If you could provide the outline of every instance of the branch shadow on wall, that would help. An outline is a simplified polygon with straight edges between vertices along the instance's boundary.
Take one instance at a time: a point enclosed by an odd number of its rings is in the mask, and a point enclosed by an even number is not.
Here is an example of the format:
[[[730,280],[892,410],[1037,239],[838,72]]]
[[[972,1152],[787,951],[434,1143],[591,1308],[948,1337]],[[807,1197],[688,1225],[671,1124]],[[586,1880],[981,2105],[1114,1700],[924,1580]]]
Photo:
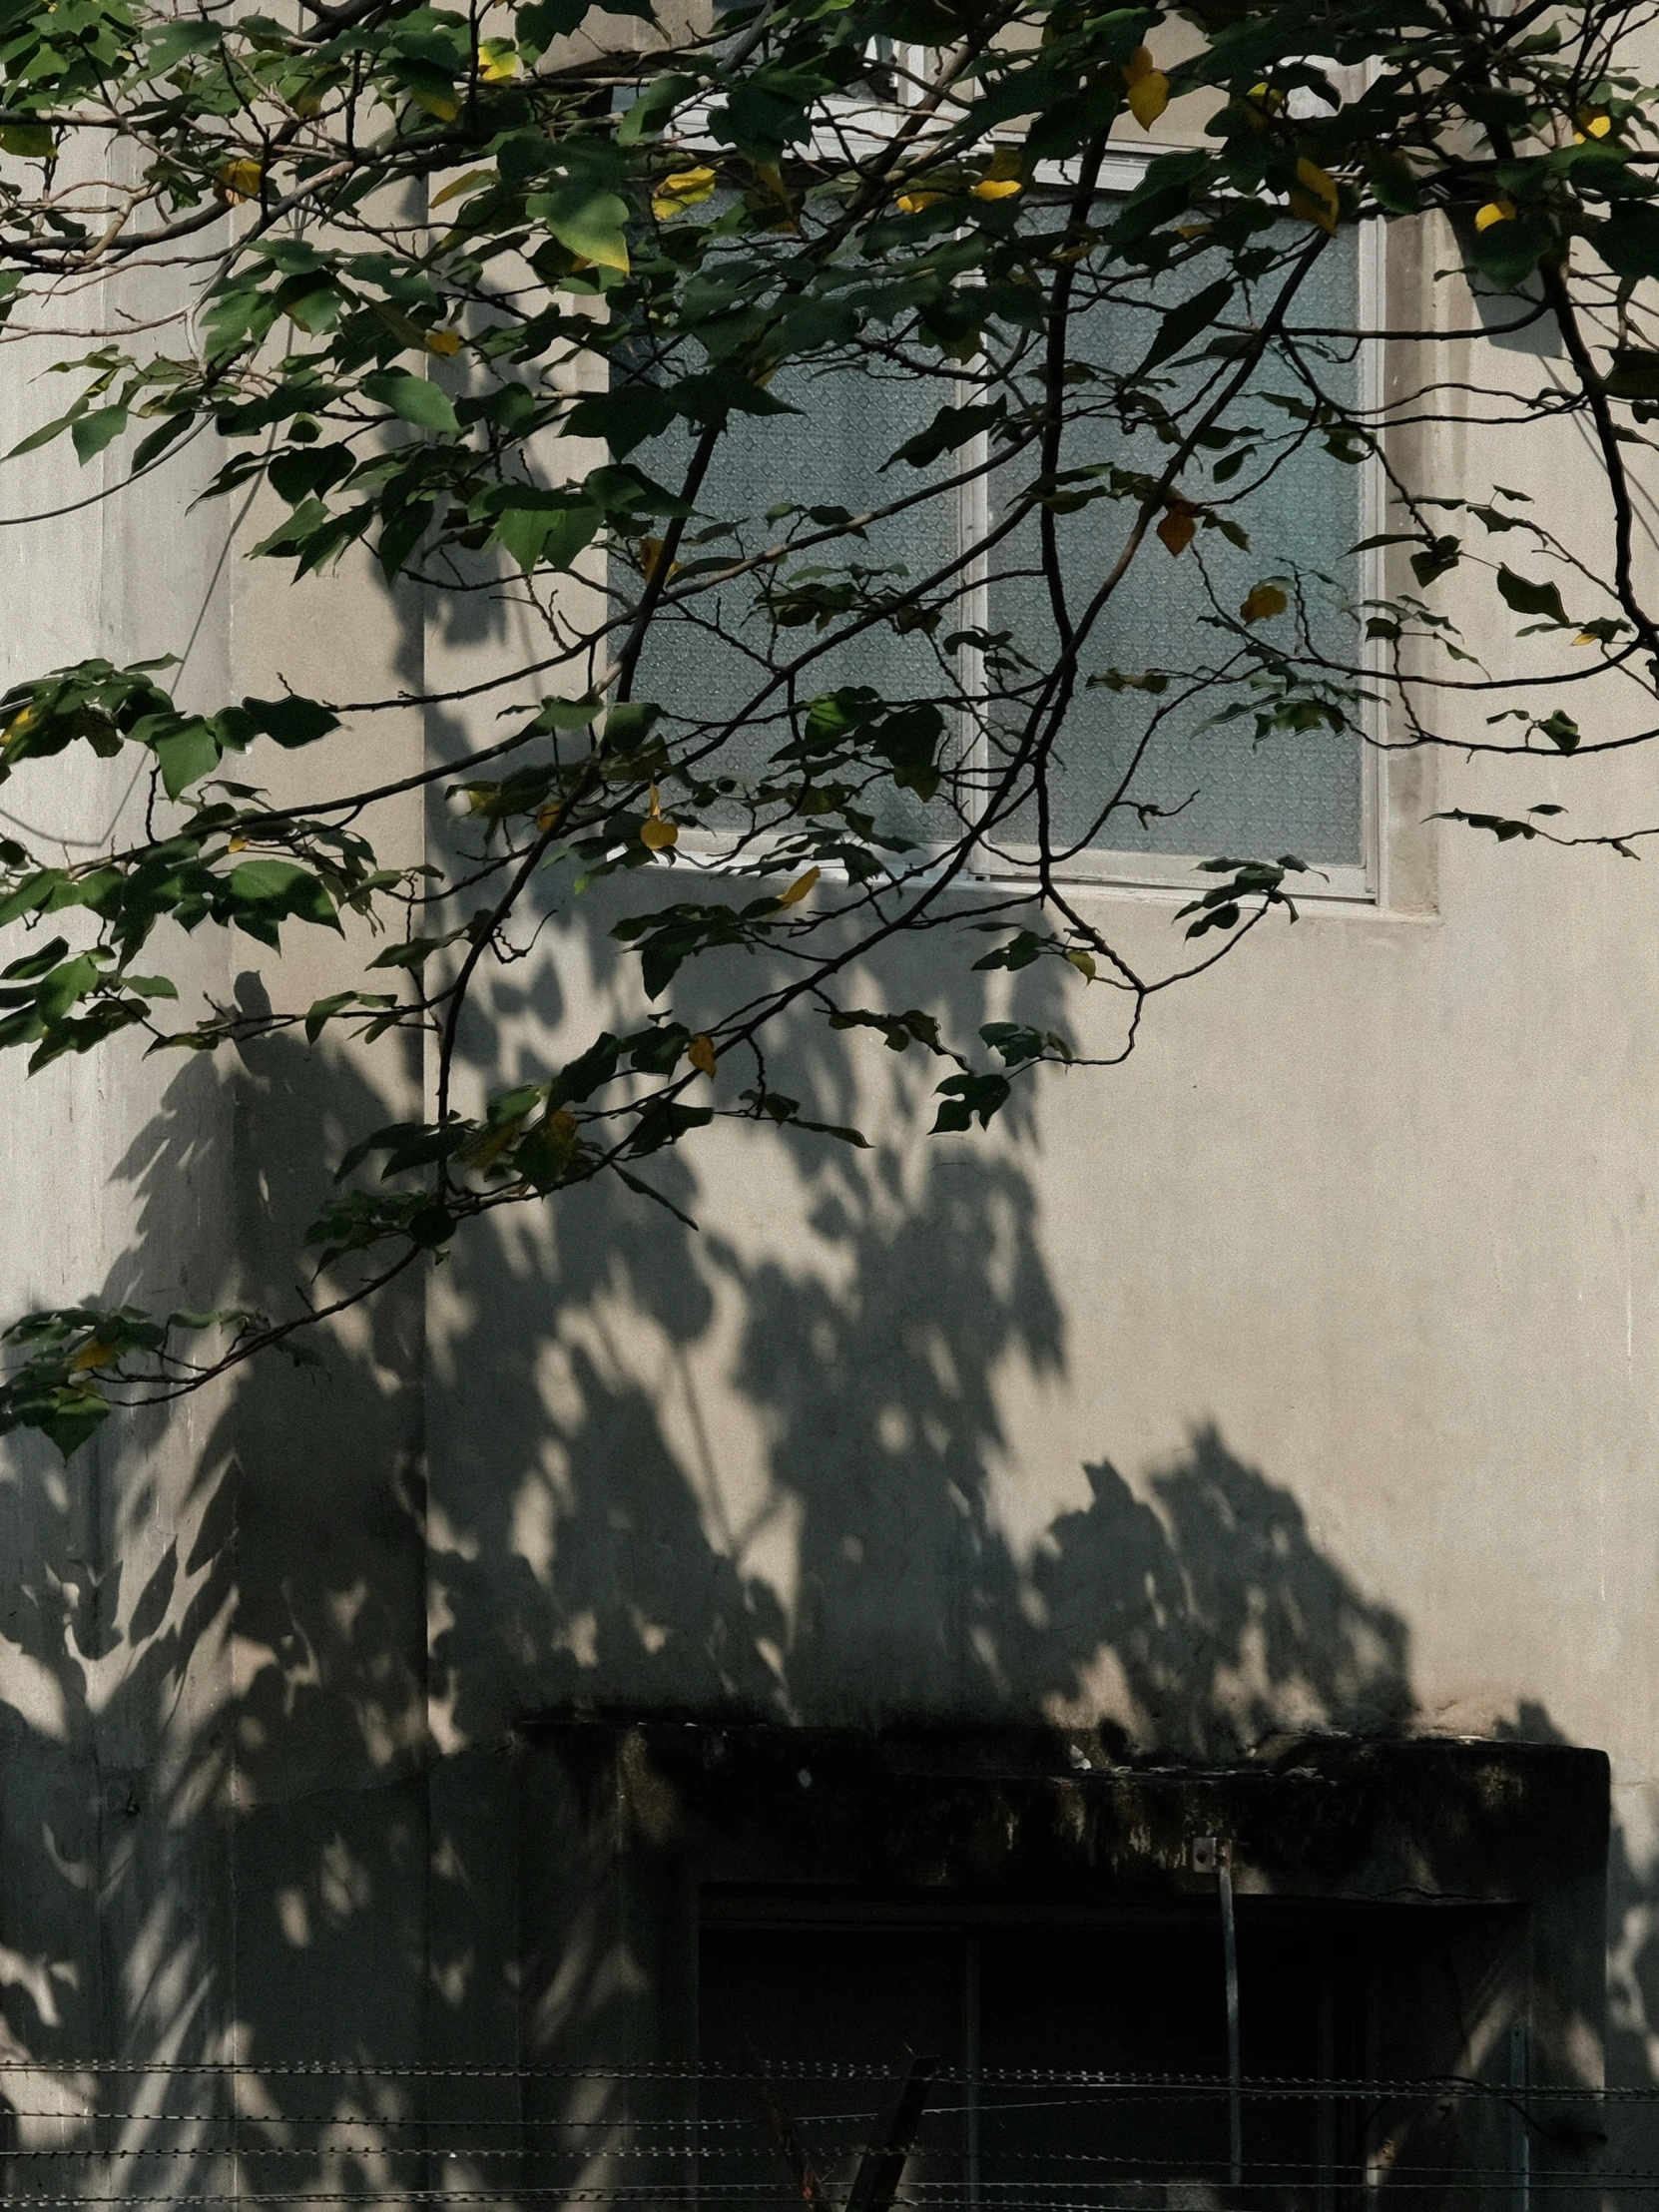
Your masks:
[[[701,1167],[669,1155],[652,1170],[700,1234],[619,1188],[587,1189],[545,1216],[464,1237],[427,1287],[408,1284],[326,1343],[317,1372],[262,1366],[195,1418],[188,1455],[148,1428],[109,1436],[65,1474],[44,1451],[12,1455],[0,1809],[0,2009],[18,2061],[113,2057],[195,2066],[242,2057],[256,2075],[117,2076],[126,2122],[90,2078],[17,2072],[12,2148],[74,2148],[75,2174],[178,2187],[253,2169],[286,2130],[287,2176],[396,2193],[443,2129],[511,2126],[523,2110],[516,2066],[637,2047],[650,1950],[584,1888],[583,1843],[557,1780],[526,1782],[526,1722],[547,1712],[674,1712],[809,1725],[999,1719],[1103,1728],[1110,1753],[1225,1763],[1282,1731],[1394,1732],[1413,1717],[1407,1628],[1316,1543],[1294,1495],[1203,1423],[1139,1483],[1105,1459],[1057,1467],[1005,1409],[1063,1387],[1081,1356],[1043,1256],[1033,1119],[1016,1108],[1009,1142],[915,1145],[891,1132],[925,1110],[926,1072],[814,1033],[780,1051],[775,1080],[837,1123],[886,1093],[869,1151],[745,1134]],[[249,1047],[235,1072],[193,1064],[119,1172],[141,1198],[140,1253],[190,1175],[225,1190],[224,1255],[240,1250],[256,1297],[285,1298],[284,1261],[326,1191],[328,1162],[385,1108],[353,1065],[277,1038]],[[491,1082],[530,1081],[556,1067],[562,964],[596,965],[592,940],[508,985],[470,1040],[513,1039]],[[499,2066],[464,2080],[281,2071],[317,2060],[354,2067]],[[882,979],[891,1005],[940,1002],[920,955]],[[970,976],[942,1009],[966,1031],[990,1010]],[[1060,1010],[1030,977],[1021,1014],[1052,1027]],[[603,2084],[561,2091],[603,2120]],[[141,1287],[137,1256],[106,1294]]]

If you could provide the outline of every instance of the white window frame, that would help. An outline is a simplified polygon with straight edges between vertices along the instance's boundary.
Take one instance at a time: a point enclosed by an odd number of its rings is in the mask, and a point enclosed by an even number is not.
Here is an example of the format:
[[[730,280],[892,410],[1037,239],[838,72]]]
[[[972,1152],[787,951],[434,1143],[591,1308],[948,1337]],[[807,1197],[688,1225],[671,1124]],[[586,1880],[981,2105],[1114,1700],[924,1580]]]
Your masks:
[[[1361,858],[1353,864],[1310,863],[1308,873],[1289,882],[1297,902],[1334,907],[1375,907],[1386,904],[1385,796],[1385,720],[1382,683],[1386,668],[1382,641],[1362,638],[1360,664],[1368,695],[1361,717]],[[1070,889],[1186,897],[1214,887],[1215,877],[1200,870],[1209,853],[1165,854],[1102,846],[1085,849],[1055,871]],[[904,110],[840,96],[826,103],[836,123],[824,131],[825,152],[845,151],[848,141],[866,139],[873,150],[900,124]],[[1385,242],[1382,222],[1371,218],[1359,228],[1357,316],[1362,329],[1379,333],[1384,326]],[[958,494],[956,526],[961,550],[988,532],[988,438],[982,434],[962,450],[962,459],[979,464]],[[1113,145],[1102,166],[1097,186],[1101,195],[1127,195],[1141,182],[1153,160],[1179,147],[1150,140],[1144,145]],[[1386,480],[1380,461],[1373,455],[1359,466],[1361,542],[1385,530]],[[1384,389],[1383,339],[1376,334],[1361,340],[1359,404],[1369,421],[1380,421]],[[718,872],[731,854],[736,839],[711,831],[683,832],[678,849],[691,864]],[[988,588],[984,562],[975,557],[963,569],[963,626],[988,629]],[[676,118],[675,140],[685,153],[723,151],[708,131],[708,106],[691,102]],[[975,864],[965,872],[971,882],[1013,888],[1028,886],[1031,873],[1016,860],[1013,865]],[[1360,556],[1359,595],[1363,604],[1382,598],[1385,587],[1382,551],[1376,547]],[[1038,181],[1061,186],[1077,181],[1077,163],[1040,164]],[[972,649],[963,649],[964,690],[978,695],[983,678]],[[770,839],[749,841],[745,859],[763,856]]]
[[[1362,639],[1360,662],[1369,695],[1361,717],[1361,858],[1353,864],[1311,864],[1308,875],[1291,879],[1296,899],[1378,904],[1382,895],[1382,770],[1385,759],[1380,681],[1384,669],[1382,641]],[[1105,845],[1085,848],[1055,869],[1056,877],[1071,886],[1191,895],[1214,887],[1215,877],[1200,870],[1209,853],[1163,854]],[[1357,317],[1363,330],[1382,328],[1384,261],[1382,225],[1368,220],[1359,235]],[[1103,164],[1097,187],[1103,196],[1127,195],[1142,181],[1152,161],[1172,148],[1151,142],[1145,147],[1113,148]],[[959,523],[963,547],[988,533],[988,438],[982,437],[969,449],[980,470],[961,493]],[[1382,533],[1386,491],[1384,472],[1375,454],[1360,464],[1359,543]],[[1382,340],[1372,336],[1361,341],[1359,404],[1367,419],[1378,420],[1383,393]],[[988,586],[983,562],[973,562],[964,594],[965,626],[989,630]],[[1384,586],[1382,549],[1375,548],[1360,556],[1359,592],[1362,603],[1380,598]],[[1017,845],[1014,865],[975,867],[974,880],[1010,886],[1028,880]],[[1038,181],[1056,186],[1076,183],[1076,163],[1039,165]]]

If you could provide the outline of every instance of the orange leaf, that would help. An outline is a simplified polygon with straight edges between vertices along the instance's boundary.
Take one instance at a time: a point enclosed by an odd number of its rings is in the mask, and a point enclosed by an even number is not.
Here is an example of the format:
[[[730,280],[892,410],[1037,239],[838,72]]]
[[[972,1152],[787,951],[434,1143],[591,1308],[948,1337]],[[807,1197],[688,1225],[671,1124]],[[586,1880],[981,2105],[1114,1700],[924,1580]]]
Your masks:
[[[1284,591],[1270,584],[1260,583],[1252,588],[1240,608],[1241,617],[1248,624],[1278,616],[1286,611],[1289,599]]]
[[[1173,556],[1179,556],[1192,541],[1196,531],[1196,523],[1192,511],[1184,506],[1172,506],[1157,527],[1157,536]]]
[[[711,1078],[715,1075],[717,1064],[717,1055],[711,1038],[704,1032],[691,1037],[687,1050],[687,1058],[698,1071]]]
[[[668,849],[676,843],[679,833],[678,825],[660,816],[652,816],[643,825],[640,832],[641,840],[650,850],[657,851]]]

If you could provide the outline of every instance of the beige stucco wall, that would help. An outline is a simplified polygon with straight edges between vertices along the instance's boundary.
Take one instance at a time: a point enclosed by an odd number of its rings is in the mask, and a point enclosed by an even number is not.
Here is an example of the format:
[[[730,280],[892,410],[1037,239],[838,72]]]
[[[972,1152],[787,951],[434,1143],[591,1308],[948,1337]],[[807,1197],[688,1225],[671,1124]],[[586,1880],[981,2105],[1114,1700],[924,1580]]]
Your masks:
[[[867,1154],[729,1126],[657,1174],[700,1233],[618,1190],[478,1231],[413,1295],[339,1331],[323,1379],[272,1366],[163,1428],[109,1432],[65,1473],[43,1449],[4,1447],[5,1596],[0,1605],[0,1977],[23,2045],[441,2052],[510,2005],[509,1850],[476,1764],[540,1709],[634,1705],[815,1722],[1009,1715],[1113,1726],[1124,1746],[1215,1759],[1304,1727],[1557,1734],[1614,1759],[1614,2067],[1646,2075],[1659,1835],[1655,1722],[1659,1257],[1649,1225],[1654,1093],[1651,864],[1507,845],[1423,819],[1434,807],[1570,803],[1573,824],[1624,829],[1649,820],[1650,756],[1606,762],[1381,764],[1382,896],[1273,921],[1215,973],[1154,1003],[1127,1067],[1043,1077],[991,1137],[926,1139],[928,1069],[857,1040],[788,1039],[776,1080],[875,1138]],[[157,1297],[286,1296],[285,1239],[314,1212],[344,1130],[416,1093],[421,1071],[306,1059],[282,1041],[181,1068],[126,1048],[8,1085],[6,1309],[150,1279]],[[4,533],[9,674],[96,648],[120,657],[197,635],[203,696],[295,683],[352,696],[449,681],[493,643],[379,595],[365,569],[298,589],[220,556],[224,510],[187,511],[189,461],[136,517],[96,508],[56,524],[51,566]],[[479,1081],[546,1072],[593,1021],[640,1005],[596,898],[504,977],[468,1048]],[[1495,473],[1591,544],[1603,524],[1574,431],[1500,441],[1443,432],[1421,463],[1446,488]],[[1007,1001],[924,944],[869,982],[892,1005],[939,1003],[970,1030]],[[1171,894],[1081,893],[1131,958],[1154,970],[1180,957]],[[1106,987],[1023,981],[1014,1002],[1109,1050],[1122,1020]],[[1467,301],[1403,253],[1393,278],[1461,328]],[[258,991],[252,946],[203,948],[225,995]],[[67,834],[107,801],[79,768],[52,791]],[[1531,379],[1539,364],[1468,342],[1475,380]],[[423,742],[412,713],[378,739],[389,774]],[[305,946],[306,994],[329,987],[338,955]],[[399,813],[384,834],[413,853],[419,826]],[[135,1257],[159,1223],[165,1259]]]

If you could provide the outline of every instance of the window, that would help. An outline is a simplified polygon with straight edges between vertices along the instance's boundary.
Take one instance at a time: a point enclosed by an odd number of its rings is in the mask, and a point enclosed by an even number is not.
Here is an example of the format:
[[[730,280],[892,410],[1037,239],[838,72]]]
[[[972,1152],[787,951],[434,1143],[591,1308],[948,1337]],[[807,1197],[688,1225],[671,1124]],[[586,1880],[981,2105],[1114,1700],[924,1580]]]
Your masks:
[[[1271,857],[1290,850],[1323,873],[1308,887],[1364,896],[1370,880],[1367,749],[1354,726],[1259,730],[1252,700],[1230,721],[1217,708],[1242,700],[1238,647],[1209,621],[1216,607],[1233,613],[1259,579],[1296,570],[1313,579],[1296,620],[1316,655],[1350,673],[1364,664],[1359,615],[1372,471],[1294,411],[1308,394],[1292,369],[1273,363],[1229,418],[1261,432],[1234,478],[1193,477],[1206,500],[1239,498],[1252,532],[1248,550],[1206,528],[1183,558],[1145,546],[1094,632],[1050,768],[1050,848],[1065,847],[1064,872],[1089,879],[1184,882],[1196,860],[1221,853]],[[799,413],[733,418],[698,498],[699,559],[758,552],[782,527],[762,520],[770,508],[859,513],[986,455],[982,442],[917,472],[880,464],[960,394],[945,363],[931,376],[904,368],[791,367],[772,389]],[[838,684],[867,683],[888,699],[935,697],[951,683],[964,685],[956,804],[970,811],[990,785],[1024,700],[1051,658],[1055,633],[1045,578],[1035,572],[1039,529],[1029,516],[966,571],[953,618],[928,636],[877,627],[814,660],[797,687],[778,686],[724,754],[740,776],[756,775],[788,737],[791,707]],[[773,634],[748,579],[664,611],[643,660],[638,689],[691,727],[741,716],[775,661]],[[1025,456],[953,497],[933,497],[870,529],[860,558],[871,577],[917,577],[947,566],[995,530],[1033,468]],[[1057,522],[1065,586],[1075,611],[1119,554],[1130,508],[1102,498]],[[1333,333],[1355,327],[1363,314],[1365,249],[1351,230],[1332,243],[1299,295],[1298,321]],[[1082,368],[1129,369],[1144,355],[1158,322],[1149,309],[1101,302],[1080,313],[1070,352]],[[1083,391],[1061,466],[1156,470],[1161,448],[1147,429],[1128,437]],[[1366,404],[1364,349],[1334,337],[1309,341],[1324,388],[1346,406]],[[984,857],[987,873],[1018,873],[1030,861],[1037,832],[1031,809],[1002,823]],[[945,833],[942,796],[930,810],[902,795],[881,825],[925,843]],[[690,435],[677,429],[643,449],[637,458],[671,484],[691,454]],[[952,628],[1007,639],[1001,653],[940,655]],[[1178,278],[1161,279],[1160,303],[1177,303],[1213,277],[1201,261]],[[785,653],[817,635],[803,605],[799,628],[780,633]],[[1139,688],[1148,670],[1177,672],[1162,691]]]
[[[1169,696],[1098,688],[1081,690],[1066,722],[1051,783],[1051,843],[1076,844],[1076,873],[1120,873],[1132,858],[1297,853],[1309,863],[1354,875],[1365,866],[1364,748],[1351,736],[1320,728],[1256,735],[1253,715],[1217,725],[1214,695],[1188,685],[1188,703],[1170,709]],[[1271,466],[1240,506],[1251,536],[1248,550],[1206,530],[1182,559],[1147,546],[1110,601],[1087,660],[1097,676],[1113,669],[1134,677],[1166,660],[1191,669],[1226,660],[1223,635],[1206,627],[1212,597],[1231,613],[1264,575],[1300,570],[1315,577],[1306,610],[1313,644],[1336,664],[1356,665],[1359,624],[1350,609],[1362,592],[1361,561],[1350,551],[1365,535],[1366,466],[1340,460],[1274,402],[1305,396],[1285,369],[1268,369],[1247,404],[1231,413],[1280,441]],[[983,595],[987,629],[1006,633],[1039,667],[1055,636],[1045,579],[1034,574],[1036,527],[1028,520],[995,556]],[[1057,520],[1063,576],[1073,615],[1121,552],[1127,519],[1123,504],[1104,500]],[[1359,304],[1358,243],[1350,230],[1329,247],[1299,296],[1299,317],[1312,326],[1353,327]],[[1073,357],[1124,372],[1144,355],[1158,325],[1151,313],[1095,310],[1076,334]],[[1150,438],[1126,439],[1105,423],[1085,420],[1070,434],[1064,463],[1071,470],[1110,461],[1148,471],[1159,464]],[[1347,406],[1361,402],[1358,354],[1329,345],[1319,367],[1325,388]],[[1178,289],[1166,279],[1159,291],[1169,305],[1208,280],[1201,262]],[[1100,809],[1120,789],[1159,812],[1118,810],[1100,824]],[[988,513],[998,520],[1000,484],[993,476]],[[1261,464],[1246,463],[1237,480],[1248,483]]]
[[[761,2194],[772,2180],[762,2070],[832,2196],[842,2193],[885,2091],[869,2074],[911,2051],[940,2068],[903,2183],[906,2201],[964,2212],[1051,2203],[1113,2207],[1124,2187],[1219,2188],[1230,2178],[1230,2112],[1222,1937],[1214,1896],[1084,1914],[1005,1909],[968,1916],[938,1904],[706,1894],[700,1949],[700,2062],[729,2073],[702,2086],[706,2144],[699,2178],[711,2201]],[[1238,1967],[1243,2082],[1243,2176],[1260,2200],[1301,2212],[1357,2212],[1381,2178],[1415,2205],[1460,2171],[1504,2165],[1504,2112],[1491,2100],[1458,2106],[1316,2086],[1440,2075],[1468,2057],[1458,2005],[1506,1972],[1519,1933],[1515,1914],[1482,1909],[1331,1908],[1294,1900],[1240,1899]]]
[[[1121,1760],[1111,1732],[910,1720],[878,1730],[655,1717],[562,1716],[529,1724],[518,1774],[530,1992],[539,2062],[554,2068],[637,2052],[654,2062],[619,2084],[616,2175],[643,2204],[657,2175],[705,2212],[801,2204],[768,2119],[765,2075],[834,2203],[842,2203],[904,2044],[938,2065],[899,2200],[919,2212],[1191,2212],[1229,2204],[1303,2212],[1438,2212],[1518,2203],[1517,2181],[1562,2197],[1596,2188],[1606,1981],[1608,1764],[1602,1753],[1551,1743],[1315,1734],[1225,1766]],[[1243,2193],[1229,2195],[1231,2099],[1219,1849],[1225,1842],[1236,1910]],[[552,2074],[543,2111],[575,2113],[586,2187],[599,2183],[589,2086]]]

